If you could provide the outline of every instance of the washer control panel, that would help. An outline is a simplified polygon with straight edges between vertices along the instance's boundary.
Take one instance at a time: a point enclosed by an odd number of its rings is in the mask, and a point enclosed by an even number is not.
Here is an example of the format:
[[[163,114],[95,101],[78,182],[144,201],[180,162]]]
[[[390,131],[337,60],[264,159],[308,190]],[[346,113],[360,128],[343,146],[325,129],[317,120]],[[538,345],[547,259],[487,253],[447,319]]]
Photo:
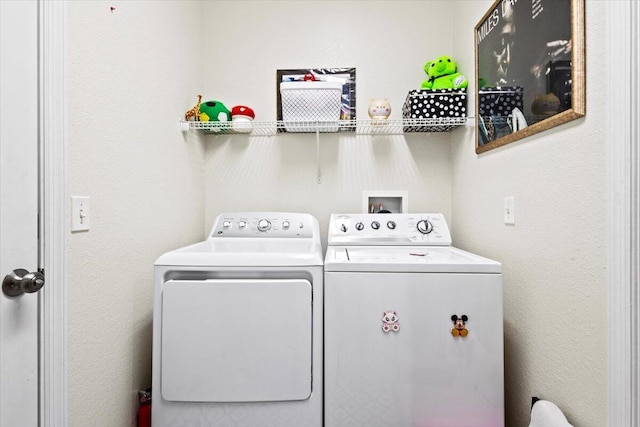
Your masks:
[[[333,214],[330,220],[328,238],[328,244],[333,245],[429,245],[449,246],[452,242],[450,232],[443,214],[439,213],[431,213],[427,214]]]
[[[210,235],[211,238],[224,237],[292,238],[309,238],[313,237],[314,224],[314,219],[310,214],[270,212],[240,212],[238,213],[223,213],[217,217]]]

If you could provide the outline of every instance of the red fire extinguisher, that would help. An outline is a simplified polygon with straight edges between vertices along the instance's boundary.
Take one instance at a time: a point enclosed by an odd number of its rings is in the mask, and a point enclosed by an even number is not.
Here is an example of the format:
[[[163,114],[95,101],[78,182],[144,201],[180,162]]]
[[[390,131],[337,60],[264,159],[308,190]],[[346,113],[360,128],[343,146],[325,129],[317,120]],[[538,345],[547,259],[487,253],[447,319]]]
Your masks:
[[[138,427],[151,427],[151,388],[146,390],[138,390],[139,401],[140,405],[138,411]]]

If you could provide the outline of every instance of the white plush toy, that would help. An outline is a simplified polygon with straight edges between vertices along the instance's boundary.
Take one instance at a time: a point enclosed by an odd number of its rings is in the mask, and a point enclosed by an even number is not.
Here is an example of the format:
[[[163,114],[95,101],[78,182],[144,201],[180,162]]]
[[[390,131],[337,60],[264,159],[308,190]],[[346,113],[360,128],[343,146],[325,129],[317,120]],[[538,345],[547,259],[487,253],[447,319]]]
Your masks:
[[[569,422],[561,410],[553,402],[542,400],[537,400],[533,406],[531,413],[531,421],[529,427],[574,427]]]

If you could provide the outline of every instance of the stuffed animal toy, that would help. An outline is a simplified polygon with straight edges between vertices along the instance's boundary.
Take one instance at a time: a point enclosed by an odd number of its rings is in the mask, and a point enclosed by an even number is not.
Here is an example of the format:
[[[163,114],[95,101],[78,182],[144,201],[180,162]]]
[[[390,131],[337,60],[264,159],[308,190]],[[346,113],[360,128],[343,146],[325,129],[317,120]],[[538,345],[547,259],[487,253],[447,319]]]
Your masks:
[[[232,123],[232,127],[234,131],[241,133],[250,133],[252,129],[251,121],[255,120],[255,113],[252,108],[245,106],[239,105],[233,107],[231,111]]]
[[[207,101],[200,104],[199,109],[200,115],[200,120],[204,122],[212,121],[227,122],[231,120],[231,113],[224,104],[218,101]]]
[[[430,89],[434,90],[439,89],[460,89],[468,87],[468,79],[460,73],[457,72],[457,65],[451,57],[447,56],[439,56],[436,60],[427,62],[424,67],[425,72],[429,77],[429,79],[422,82],[421,89]]]

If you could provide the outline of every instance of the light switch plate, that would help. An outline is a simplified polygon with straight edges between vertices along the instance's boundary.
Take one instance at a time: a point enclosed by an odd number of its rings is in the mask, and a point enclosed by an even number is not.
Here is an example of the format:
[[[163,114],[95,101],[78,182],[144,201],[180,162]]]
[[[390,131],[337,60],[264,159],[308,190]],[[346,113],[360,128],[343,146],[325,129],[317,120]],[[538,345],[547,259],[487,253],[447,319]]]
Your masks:
[[[512,195],[504,198],[504,223],[508,225],[515,225],[515,199]]]
[[[71,228],[71,232],[82,231],[88,231],[90,227],[90,198],[83,196],[71,196],[72,213]]]

